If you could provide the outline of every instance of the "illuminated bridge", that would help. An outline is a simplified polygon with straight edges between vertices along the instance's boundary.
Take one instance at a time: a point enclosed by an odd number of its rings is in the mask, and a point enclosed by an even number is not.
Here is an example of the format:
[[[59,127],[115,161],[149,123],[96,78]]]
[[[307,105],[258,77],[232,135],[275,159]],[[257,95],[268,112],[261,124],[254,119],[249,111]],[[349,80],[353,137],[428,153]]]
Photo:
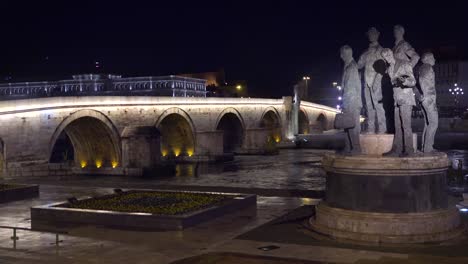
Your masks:
[[[330,129],[336,113],[335,109],[303,101],[295,115],[292,97],[277,99],[182,97],[144,96],[84,96],[69,96],[47,97],[0,101],[0,164],[3,177],[38,176],[98,173],[113,174],[141,174],[143,170],[168,159],[186,161],[213,160],[222,159],[234,153],[241,154],[261,154],[276,144],[288,140],[294,139],[295,134],[307,134]]]

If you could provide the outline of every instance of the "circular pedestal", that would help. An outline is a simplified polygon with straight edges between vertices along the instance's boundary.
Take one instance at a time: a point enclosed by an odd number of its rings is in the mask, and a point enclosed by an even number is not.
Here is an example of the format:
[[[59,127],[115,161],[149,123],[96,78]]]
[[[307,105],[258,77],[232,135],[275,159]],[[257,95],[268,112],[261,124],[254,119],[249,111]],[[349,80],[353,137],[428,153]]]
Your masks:
[[[315,219],[311,219],[311,226],[318,232],[337,238],[371,242],[394,243],[413,243],[441,241],[452,238],[460,233],[458,228],[460,221],[458,212],[454,206],[449,206],[446,190],[446,173],[450,163],[445,153],[436,153],[431,155],[401,158],[395,157],[365,156],[345,156],[333,154],[326,155],[322,161],[327,177],[325,203],[320,204],[317,208]]]
[[[382,154],[390,151],[392,147],[394,135],[392,134],[360,134],[360,143],[362,154],[367,155],[382,155]],[[414,149],[417,149],[417,134],[413,132],[413,145]]]
[[[464,231],[460,226],[460,220],[458,210],[455,208],[448,210],[438,210],[420,213],[381,213],[363,212],[330,207],[325,203],[321,203],[316,208],[316,217],[310,219],[310,226],[317,232],[340,240],[360,241],[378,243],[414,243],[437,242],[453,239],[460,235]]]

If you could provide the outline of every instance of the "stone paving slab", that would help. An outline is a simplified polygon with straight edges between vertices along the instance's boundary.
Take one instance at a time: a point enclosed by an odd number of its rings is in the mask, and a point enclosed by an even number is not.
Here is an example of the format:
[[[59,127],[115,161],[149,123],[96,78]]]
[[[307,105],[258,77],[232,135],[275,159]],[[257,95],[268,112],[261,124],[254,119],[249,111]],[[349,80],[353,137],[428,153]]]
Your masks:
[[[13,244],[10,238],[12,234],[11,230],[0,229],[0,257],[10,258],[7,263],[25,263],[24,260],[32,257],[49,261],[46,263],[74,263],[70,261],[79,260],[75,263],[148,263],[148,259],[155,263],[168,263],[175,260],[201,254],[210,247],[229,240],[243,233],[278,217],[304,204],[316,203],[318,200],[310,199],[271,197],[258,197],[257,210],[244,210],[231,214],[227,217],[221,217],[181,231],[153,232],[142,232],[127,230],[115,230],[90,226],[69,230],[68,235],[60,236],[63,241],[57,250],[54,244],[56,238],[53,234],[22,231],[18,232],[19,239],[17,243],[18,250],[12,253]],[[58,186],[42,186],[40,198],[26,200],[0,205],[1,216],[0,225],[30,227],[29,207],[61,201],[71,196],[93,196],[101,194],[112,193],[113,189],[101,188]],[[64,256],[67,261],[63,261]],[[15,260],[11,260],[12,256]]]

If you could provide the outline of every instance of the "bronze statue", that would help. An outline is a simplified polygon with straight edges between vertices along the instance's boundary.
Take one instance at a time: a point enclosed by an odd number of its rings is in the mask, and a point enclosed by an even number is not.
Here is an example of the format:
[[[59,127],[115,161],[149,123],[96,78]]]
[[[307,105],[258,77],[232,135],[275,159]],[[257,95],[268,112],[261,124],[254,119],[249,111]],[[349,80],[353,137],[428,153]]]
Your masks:
[[[388,64],[387,71],[390,77],[393,87],[395,106],[394,104],[395,118],[395,133],[392,148],[390,152],[384,154],[384,156],[414,156],[413,137],[411,122],[411,117],[412,109],[415,104],[415,97],[413,92],[416,82],[413,72],[413,67],[409,61],[400,59],[394,56],[392,50],[388,49],[384,49],[382,52],[382,56]]]
[[[352,48],[346,45],[340,48],[340,56],[344,63],[344,67],[342,79],[343,93],[343,106],[342,110],[347,120],[352,125],[345,129],[346,135],[345,147],[344,154],[353,155],[357,155],[361,153],[359,134],[360,136],[360,114],[362,106],[361,89],[361,82],[358,70],[358,66],[353,57],[353,53]]]
[[[421,60],[423,64],[419,69],[419,86],[421,95],[419,99],[423,112],[425,124],[422,136],[422,146],[421,151],[425,153],[429,153],[434,151],[433,147],[435,134],[438,127],[438,113],[436,105],[436,100],[435,77],[433,67],[435,63],[435,59],[432,53],[425,53]]]
[[[377,133],[382,134],[387,132],[386,119],[382,99],[382,72],[378,72],[378,68],[377,66],[378,62],[383,60],[381,53],[383,48],[378,41],[380,33],[375,27],[371,27],[367,33],[370,42],[369,47],[360,57],[358,61],[358,65],[359,69],[364,68],[364,85],[365,107],[367,111],[367,133]],[[375,124],[377,120],[377,129]]]

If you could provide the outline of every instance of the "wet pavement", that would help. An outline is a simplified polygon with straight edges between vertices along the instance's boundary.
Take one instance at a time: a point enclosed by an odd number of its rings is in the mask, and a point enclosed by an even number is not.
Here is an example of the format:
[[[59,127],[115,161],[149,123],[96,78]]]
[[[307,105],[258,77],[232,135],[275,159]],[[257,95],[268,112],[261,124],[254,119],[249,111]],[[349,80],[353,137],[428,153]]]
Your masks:
[[[315,204],[319,200],[296,198],[258,197],[257,208],[247,209],[202,223],[194,227],[179,231],[150,232],[110,229],[102,227],[77,227],[68,230],[69,234],[58,236],[63,242],[56,248],[55,243],[55,235],[51,233],[41,233],[21,230],[17,232],[18,238],[16,249],[13,248],[12,229],[0,229],[0,263],[19,263],[26,260],[33,261],[47,261],[43,263],[71,263],[75,260],[81,259],[76,263],[121,263],[125,261],[136,263],[166,263],[181,258],[195,255],[208,250],[219,243],[223,243],[247,231],[274,219],[304,204]],[[39,198],[14,202],[0,205],[0,225],[5,226],[30,228],[31,224],[29,207],[62,201],[71,196],[79,197],[94,196],[111,193],[113,189],[101,188],[41,185],[41,194]],[[2,258],[9,261],[2,262]]]

